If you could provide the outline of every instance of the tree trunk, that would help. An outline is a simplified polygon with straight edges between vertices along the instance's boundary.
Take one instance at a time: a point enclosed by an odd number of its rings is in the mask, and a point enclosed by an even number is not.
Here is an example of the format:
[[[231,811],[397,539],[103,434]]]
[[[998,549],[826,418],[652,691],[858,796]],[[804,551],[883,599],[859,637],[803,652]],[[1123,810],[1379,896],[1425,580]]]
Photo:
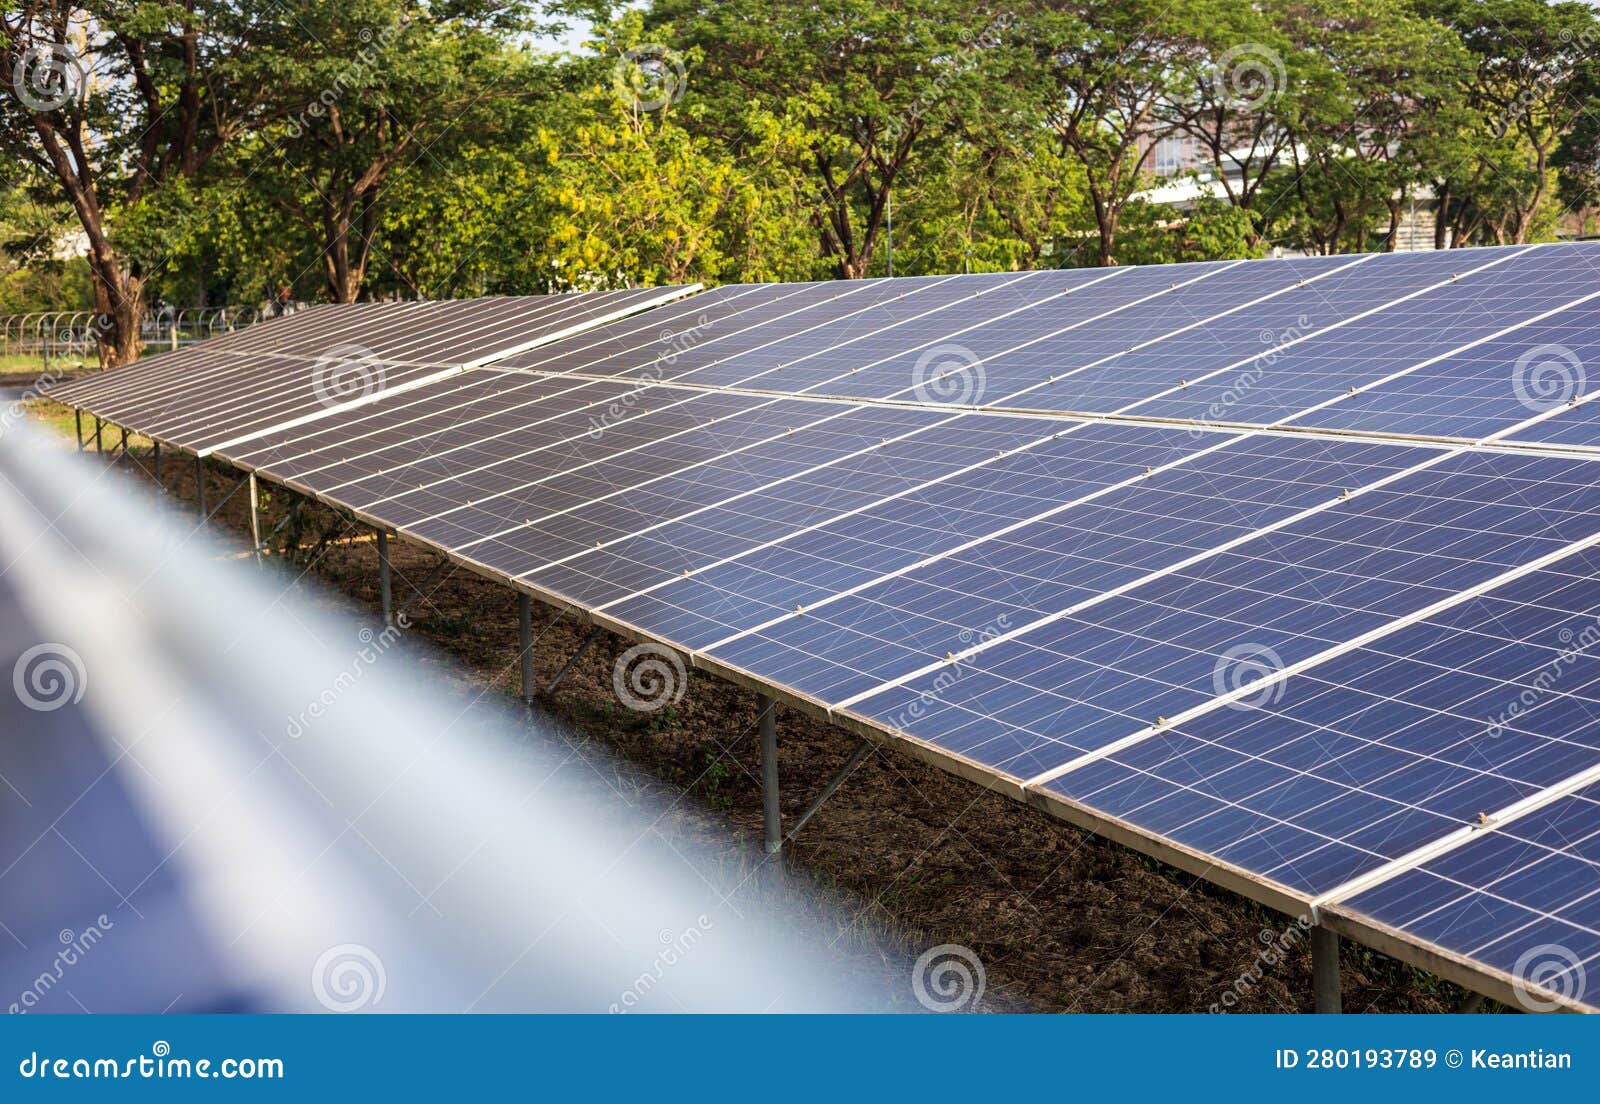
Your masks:
[[[141,330],[145,279],[122,271],[107,249],[101,257],[91,252],[90,263],[96,313],[95,325],[98,361],[102,369],[128,364],[138,359],[144,348]]]

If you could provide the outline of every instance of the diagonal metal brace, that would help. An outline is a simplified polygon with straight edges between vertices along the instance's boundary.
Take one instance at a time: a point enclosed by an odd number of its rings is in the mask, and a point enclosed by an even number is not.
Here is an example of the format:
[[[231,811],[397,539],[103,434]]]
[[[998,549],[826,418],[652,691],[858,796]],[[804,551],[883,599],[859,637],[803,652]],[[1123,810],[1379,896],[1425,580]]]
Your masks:
[[[442,577],[445,572],[453,566],[453,562],[447,558],[442,559],[421,582],[411,587],[413,594],[401,607],[396,616],[396,620],[406,616],[412,607],[419,601],[428,597],[430,588]]]
[[[566,663],[546,687],[543,693],[548,694],[553,692],[589,650],[602,634],[603,630],[597,626],[592,631]]]
[[[784,836],[784,844],[790,842],[813,816],[817,813],[862,762],[871,754],[875,747],[872,741],[863,739],[861,744],[840,769],[821,790],[816,798]]]

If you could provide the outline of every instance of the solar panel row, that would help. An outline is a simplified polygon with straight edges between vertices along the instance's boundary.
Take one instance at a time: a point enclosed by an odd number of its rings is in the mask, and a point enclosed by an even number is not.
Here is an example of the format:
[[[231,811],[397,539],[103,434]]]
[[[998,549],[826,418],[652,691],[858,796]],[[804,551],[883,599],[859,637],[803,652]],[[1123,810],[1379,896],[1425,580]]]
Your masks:
[[[1509,976],[1530,935],[1565,936],[1578,971],[1600,954],[1600,885],[1591,850],[1550,840],[1546,822],[1582,829],[1596,804],[1580,786],[1600,765],[1587,668],[1552,645],[1592,627],[1598,489],[1591,458],[1520,451],[1526,444],[1593,447],[1582,362],[1593,339],[1593,245],[721,289],[466,373],[375,396],[329,420],[275,429],[224,451],[234,462],[336,504],[630,633],[671,642],[704,666],[776,688],[845,722],[901,737],[946,764],[1288,908],[1321,908],[1354,931],[1388,933]],[[1513,853],[1563,876],[1560,901],[1525,896]],[[1535,839],[1495,836],[1502,818]],[[1419,853],[1460,837],[1448,854]]]
[[[251,327],[207,343],[51,389],[51,397],[201,455],[236,446],[273,428],[316,421],[387,392],[398,392],[452,375],[482,362],[560,338],[680,297],[693,288],[640,289],[561,296],[534,296],[465,301],[358,304],[347,310],[319,307]]]

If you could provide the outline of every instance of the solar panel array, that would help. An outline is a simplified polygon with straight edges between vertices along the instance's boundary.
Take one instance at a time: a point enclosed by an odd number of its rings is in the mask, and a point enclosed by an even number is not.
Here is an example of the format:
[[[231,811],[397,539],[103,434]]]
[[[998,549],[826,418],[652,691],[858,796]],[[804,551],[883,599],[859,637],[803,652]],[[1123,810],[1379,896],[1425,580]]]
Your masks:
[[[1600,339],[1600,245],[1567,244],[1425,253],[722,288],[341,409],[339,416],[237,437],[240,425],[279,416],[268,396],[240,404],[212,448],[234,464],[348,510],[628,635],[670,643],[700,666],[757,686],[1290,912],[1312,914],[1373,944],[1507,995],[1537,982],[1541,1001],[1597,1007],[1583,981],[1600,956],[1600,740],[1594,644],[1600,642],[1600,442],[1584,368]],[[130,381],[115,407],[138,431],[144,385]],[[120,422],[92,393],[61,397]],[[275,355],[308,357],[287,332]]]
[[[315,307],[54,389],[53,397],[202,456],[283,425],[313,422],[387,392],[400,392],[689,294],[693,288],[657,288],[555,296],[503,297],[469,301],[395,302]]]

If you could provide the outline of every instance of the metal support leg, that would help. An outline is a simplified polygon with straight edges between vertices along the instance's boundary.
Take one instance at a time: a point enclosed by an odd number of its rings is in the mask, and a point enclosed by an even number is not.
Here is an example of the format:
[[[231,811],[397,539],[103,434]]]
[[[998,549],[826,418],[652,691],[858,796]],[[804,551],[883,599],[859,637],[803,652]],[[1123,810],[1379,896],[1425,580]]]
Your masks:
[[[83,452],[85,448],[82,419],[82,409],[74,409],[77,449],[79,452]]]
[[[380,592],[384,622],[386,626],[394,625],[390,564],[387,533],[379,529],[376,535],[376,539],[379,564]]]
[[[94,437],[95,449],[97,453],[103,453],[103,449],[102,430],[103,424],[100,418],[96,415]]]
[[[154,478],[157,483],[160,490],[165,494],[165,489],[162,477],[162,462],[161,447],[158,441],[153,442],[153,470]]]
[[[1339,937],[1335,932],[1319,925],[1311,929],[1311,944],[1313,960],[1315,1011],[1320,1014],[1339,1014],[1342,1010],[1339,955]]]
[[[521,691],[523,700],[531,704],[535,695],[532,624],[532,598],[526,594],[518,594],[518,603]]]
[[[779,776],[777,754],[775,701],[762,694],[758,698],[762,796],[763,802],[765,852],[773,857],[781,852],[783,842],[779,796]]]
[[[197,502],[199,515],[203,521],[209,518],[206,500],[206,473],[204,460],[196,456],[195,467],[197,486]]]
[[[119,462],[126,466],[129,459],[129,434],[127,428],[123,427],[121,431]]]
[[[259,488],[255,472],[250,472],[249,477],[249,487],[251,526],[254,557],[258,568],[263,564],[262,549],[262,541],[260,523],[260,503]]]

